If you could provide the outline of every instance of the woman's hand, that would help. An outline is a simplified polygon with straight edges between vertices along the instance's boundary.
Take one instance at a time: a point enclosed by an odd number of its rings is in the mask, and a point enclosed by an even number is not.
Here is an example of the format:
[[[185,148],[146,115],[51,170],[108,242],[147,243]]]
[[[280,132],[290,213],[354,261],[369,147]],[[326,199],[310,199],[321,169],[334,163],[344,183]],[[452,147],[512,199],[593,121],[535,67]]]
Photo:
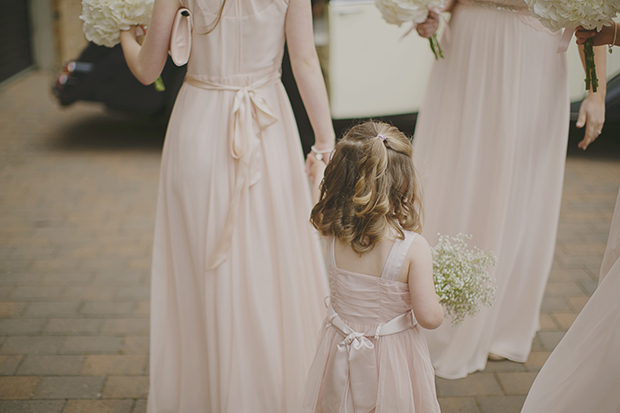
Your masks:
[[[587,39],[592,38],[593,40],[593,45],[596,46],[612,44],[614,40],[614,32],[616,28],[616,24],[615,23],[609,26],[604,26],[599,33],[595,30],[587,30],[580,26],[576,29],[575,35],[577,40],[577,44],[581,45],[584,44]]]
[[[425,38],[429,38],[435,34],[438,29],[439,25],[439,15],[433,11],[429,11],[429,14],[426,20],[422,23],[417,25],[416,30],[421,37]]]
[[[595,94],[590,94],[582,103],[580,108],[578,120],[576,126],[579,128],[586,126],[584,138],[578,145],[580,149],[584,150],[601,134],[605,119],[605,99],[599,95]]]

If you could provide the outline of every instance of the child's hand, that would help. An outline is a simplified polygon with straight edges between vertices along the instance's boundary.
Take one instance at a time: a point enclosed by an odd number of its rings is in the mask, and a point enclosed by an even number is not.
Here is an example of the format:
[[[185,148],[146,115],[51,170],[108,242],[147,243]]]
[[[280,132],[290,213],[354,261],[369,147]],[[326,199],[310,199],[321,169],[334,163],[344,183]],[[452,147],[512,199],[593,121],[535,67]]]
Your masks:
[[[435,34],[438,29],[439,25],[439,15],[433,11],[429,11],[429,14],[426,20],[422,23],[417,25],[416,29],[419,35],[424,38],[429,38]]]

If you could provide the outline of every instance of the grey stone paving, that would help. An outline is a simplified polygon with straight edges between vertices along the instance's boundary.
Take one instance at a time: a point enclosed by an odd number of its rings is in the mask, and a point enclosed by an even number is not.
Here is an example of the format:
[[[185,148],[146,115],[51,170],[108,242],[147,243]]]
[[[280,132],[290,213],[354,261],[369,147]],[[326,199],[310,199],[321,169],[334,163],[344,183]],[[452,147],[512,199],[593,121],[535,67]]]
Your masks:
[[[72,413],[77,412],[145,412],[148,386],[149,268],[160,153],[164,131],[160,124],[133,122],[117,115],[111,117],[97,105],[81,103],[64,110],[57,107],[49,93],[51,78],[35,72],[0,88],[0,412]],[[541,330],[533,341],[533,351],[527,363],[489,362],[487,369],[460,380],[436,380],[443,413],[485,413],[518,412],[539,369],[594,290],[620,181],[620,160],[568,157],[561,218],[553,270],[546,291],[541,318]]]

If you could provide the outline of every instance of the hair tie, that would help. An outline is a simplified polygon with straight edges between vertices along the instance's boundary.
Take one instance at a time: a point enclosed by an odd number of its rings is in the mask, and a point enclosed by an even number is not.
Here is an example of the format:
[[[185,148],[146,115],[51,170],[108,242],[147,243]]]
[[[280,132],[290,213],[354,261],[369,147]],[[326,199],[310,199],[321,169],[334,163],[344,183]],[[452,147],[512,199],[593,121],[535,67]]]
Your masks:
[[[386,139],[386,137],[380,134],[378,134],[377,137],[380,138],[384,143]]]

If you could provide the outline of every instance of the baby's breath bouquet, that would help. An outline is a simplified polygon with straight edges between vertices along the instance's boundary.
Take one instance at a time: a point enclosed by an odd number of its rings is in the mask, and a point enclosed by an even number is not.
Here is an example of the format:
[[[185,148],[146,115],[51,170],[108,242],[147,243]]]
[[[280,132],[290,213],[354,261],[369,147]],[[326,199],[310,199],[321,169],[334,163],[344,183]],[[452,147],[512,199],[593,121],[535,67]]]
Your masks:
[[[496,265],[496,258],[494,252],[486,252],[474,247],[468,250],[466,240],[471,239],[471,235],[458,234],[455,238],[439,234],[438,244],[432,248],[433,262],[433,273],[436,292],[439,296],[441,304],[444,305],[446,313],[452,318],[452,325],[459,326],[467,316],[473,316],[479,312],[481,304],[489,307],[494,303],[495,289],[494,280],[488,275],[487,268],[491,265]]]
[[[149,24],[153,12],[154,0],[82,0],[82,14],[80,18],[83,22],[83,30],[88,41],[107,47],[112,47],[120,42],[120,31],[129,29],[133,26],[138,25],[143,27]],[[159,91],[165,90],[162,79],[158,78],[155,82],[155,88]]]
[[[415,28],[417,24],[422,23],[426,20],[431,10],[438,11],[445,6],[447,0],[375,0],[375,3],[387,23],[401,26],[403,23],[412,22]],[[436,59],[443,57],[443,53],[439,45],[436,34],[433,34],[429,39],[431,49],[434,54]]]
[[[600,31],[602,27],[610,25],[613,19],[620,10],[620,1],[616,0],[525,0],[532,15],[538,18],[542,24],[551,30],[555,31],[565,28],[570,31],[569,36],[575,28],[581,26],[588,30],[595,30]],[[585,41],[584,47],[586,74],[586,90],[589,90],[591,85],[593,91],[597,92],[598,81],[594,59],[593,42],[591,38]]]

